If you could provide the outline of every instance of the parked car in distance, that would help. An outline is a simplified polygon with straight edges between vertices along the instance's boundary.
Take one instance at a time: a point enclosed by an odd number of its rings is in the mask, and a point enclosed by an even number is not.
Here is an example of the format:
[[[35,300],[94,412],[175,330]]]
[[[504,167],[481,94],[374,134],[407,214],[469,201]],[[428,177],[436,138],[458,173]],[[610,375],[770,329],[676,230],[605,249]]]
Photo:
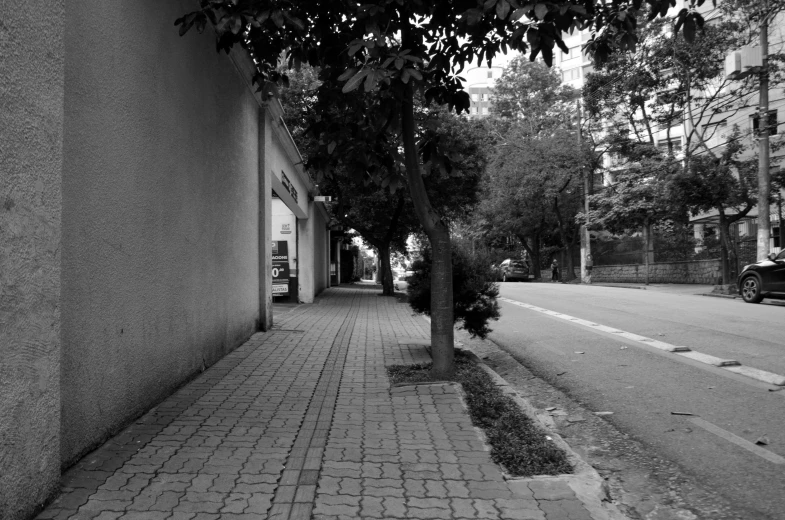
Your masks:
[[[746,303],[758,303],[764,298],[785,299],[785,249],[778,254],[770,253],[767,259],[745,266],[742,270],[738,278],[739,293]]]
[[[530,273],[529,266],[522,260],[507,258],[499,266],[502,281],[522,280],[526,281],[534,278],[534,275]]]

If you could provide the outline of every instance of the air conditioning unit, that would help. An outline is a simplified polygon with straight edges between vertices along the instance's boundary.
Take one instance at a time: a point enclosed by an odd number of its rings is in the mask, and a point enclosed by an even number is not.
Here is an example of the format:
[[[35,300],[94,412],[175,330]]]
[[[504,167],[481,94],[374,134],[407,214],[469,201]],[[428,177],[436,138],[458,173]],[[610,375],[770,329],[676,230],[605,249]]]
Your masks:
[[[760,46],[750,46],[734,51],[727,56],[725,62],[725,67],[726,77],[730,79],[739,80],[744,78],[752,74],[758,74],[762,65],[762,54]]]
[[[726,57],[725,62],[725,74],[727,79],[737,79],[742,70],[741,52],[737,51],[733,51]]]

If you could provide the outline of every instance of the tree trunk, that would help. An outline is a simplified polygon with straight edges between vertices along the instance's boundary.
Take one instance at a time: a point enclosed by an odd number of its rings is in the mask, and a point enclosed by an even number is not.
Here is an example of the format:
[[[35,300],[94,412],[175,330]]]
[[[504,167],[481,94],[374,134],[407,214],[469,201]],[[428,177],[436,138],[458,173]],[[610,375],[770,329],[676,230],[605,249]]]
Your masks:
[[[574,280],[576,278],[574,268],[574,258],[573,256],[575,243],[571,240],[565,250],[565,257],[564,268],[562,276],[562,281],[567,282]]]
[[[559,199],[558,196],[554,198],[554,212],[557,218],[557,223],[559,231],[559,237],[562,244],[562,272],[561,281],[567,282],[575,279],[573,259],[572,255],[575,238],[575,233],[573,232],[570,241],[567,240],[565,229],[565,225],[559,207]],[[562,189],[566,189],[569,180]]]
[[[377,246],[377,250],[379,255],[380,268],[381,272],[382,295],[387,296],[394,296],[394,291],[390,257],[390,251],[389,244],[382,246]]]
[[[736,278],[738,271],[738,259],[737,250],[735,242],[735,237],[731,235],[730,227],[733,222],[732,220],[726,218],[724,220],[722,232],[725,238],[725,255],[727,259],[725,263],[724,271],[726,271],[727,275],[723,274],[723,284],[731,284]]]
[[[432,377],[439,379],[450,379],[454,373],[454,318],[452,283],[452,260],[450,235],[448,226],[431,206],[424,184],[416,141],[416,130],[414,118],[414,105],[413,86],[411,82],[405,85],[401,109],[402,123],[402,137],[407,178],[414,209],[431,245],[432,251],[431,294],[431,355],[433,360]],[[403,29],[404,48],[413,48],[413,42],[409,41],[409,31],[406,22]]]

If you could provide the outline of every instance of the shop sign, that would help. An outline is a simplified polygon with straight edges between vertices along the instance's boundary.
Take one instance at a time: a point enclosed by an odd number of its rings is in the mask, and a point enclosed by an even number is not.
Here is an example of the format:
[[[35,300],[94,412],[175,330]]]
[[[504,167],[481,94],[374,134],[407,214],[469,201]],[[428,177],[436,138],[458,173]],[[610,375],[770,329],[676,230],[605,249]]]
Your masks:
[[[272,241],[272,295],[281,295],[288,294],[289,280],[290,270],[289,272],[288,241]]]
[[[283,171],[281,173],[282,177],[281,181],[284,187],[289,193],[291,195],[295,202],[298,202],[298,194],[296,189]]]

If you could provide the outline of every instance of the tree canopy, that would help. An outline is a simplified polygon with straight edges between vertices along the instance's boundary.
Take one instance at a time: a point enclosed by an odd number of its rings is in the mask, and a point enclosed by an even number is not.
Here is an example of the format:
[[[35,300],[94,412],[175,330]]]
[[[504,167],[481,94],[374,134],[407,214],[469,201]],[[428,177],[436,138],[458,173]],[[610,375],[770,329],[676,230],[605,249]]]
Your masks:
[[[333,91],[338,84],[344,94],[361,89],[369,95],[365,117],[345,133],[336,132],[319,143],[331,153],[348,148],[357,140],[364,147],[382,146],[392,153],[402,149],[407,183],[415,211],[432,246],[432,344],[434,375],[447,378],[453,371],[453,313],[450,233],[448,223],[432,204],[423,181],[423,148],[417,146],[417,122],[414,115],[415,93],[422,95],[426,105],[433,103],[463,112],[471,104],[459,74],[468,62],[491,63],[497,54],[511,49],[529,53],[530,60],[541,55],[546,64],[551,65],[555,46],[566,50],[561,34],[583,28],[593,31],[586,50],[599,61],[604,61],[614,50],[634,48],[636,41],[636,14],[645,2],[641,0],[572,0],[522,5],[516,0],[378,0],[367,3],[342,0],[200,0],[200,8],[176,20],[182,35],[192,27],[203,31],[209,21],[214,28],[218,50],[228,50],[236,44],[247,48],[257,63],[256,81],[264,97],[274,94],[277,86],[288,83],[288,76],[278,68],[279,57],[285,52],[291,67],[298,68],[303,62],[319,68],[323,88]],[[704,20],[695,10],[684,8],[677,17],[689,40]],[[433,171],[449,177],[451,158],[437,146],[426,148],[442,167]],[[666,14],[673,0],[645,0],[654,16]],[[380,173],[384,166],[371,161],[368,166]],[[364,155],[355,154],[363,165]],[[691,0],[700,5],[705,0]]]

